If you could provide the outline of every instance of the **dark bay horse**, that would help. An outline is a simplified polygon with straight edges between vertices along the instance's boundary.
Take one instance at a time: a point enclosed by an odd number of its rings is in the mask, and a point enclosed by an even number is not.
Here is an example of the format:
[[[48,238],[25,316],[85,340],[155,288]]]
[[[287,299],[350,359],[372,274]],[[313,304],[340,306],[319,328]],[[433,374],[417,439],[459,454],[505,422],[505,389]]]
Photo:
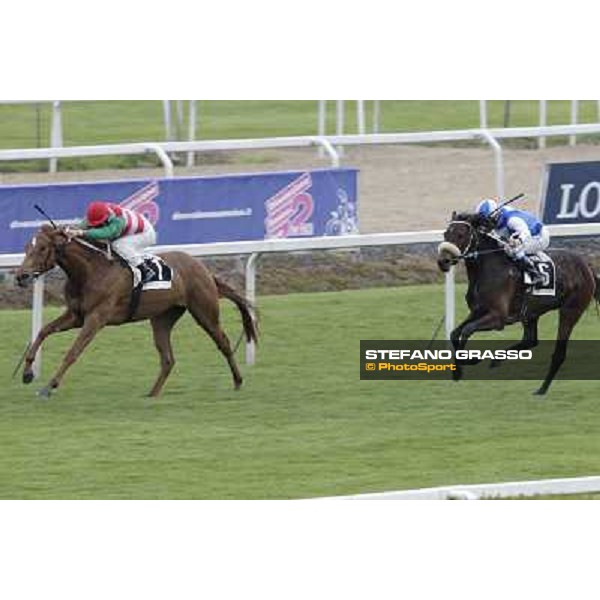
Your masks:
[[[600,300],[600,282],[589,264],[578,254],[565,250],[552,250],[548,252],[556,266],[556,294],[552,296],[534,296],[528,293],[519,268],[506,254],[500,241],[492,236],[493,224],[486,218],[476,214],[465,213],[461,214],[453,213],[451,221],[444,234],[444,241],[438,246],[438,267],[445,272],[460,260],[464,260],[468,276],[468,288],[466,299],[470,312],[466,319],[451,333],[451,341],[455,349],[464,349],[469,337],[477,331],[500,330],[506,325],[520,322],[523,327],[523,338],[512,349],[523,350],[535,347],[538,343],[538,321],[541,315],[553,310],[559,310],[558,333],[555,348],[546,378],[535,394],[545,394],[566,357],[567,345],[573,329],[592,299]],[[459,364],[452,375],[456,381],[462,378],[462,368]]]
[[[66,311],[44,327],[26,353],[22,382],[29,383],[34,379],[32,367],[36,354],[43,342],[49,335],[75,328],[82,328],[56,373],[40,394],[47,396],[61,384],[65,372],[77,359],[99,331],[107,325],[121,325],[130,321],[129,307],[132,288],[132,272],[89,245],[85,246],[70,235],[68,229],[43,226],[27,245],[24,261],[16,273],[17,284],[24,287],[55,266],[59,266],[67,275],[65,289]],[[257,330],[250,303],[232,288],[211,273],[203,263],[182,252],[171,252],[160,255],[175,272],[171,289],[151,290],[142,293],[133,321],[150,320],[156,347],[160,356],[160,373],[149,394],[154,397],[159,394],[175,362],[170,337],[173,326],[187,310],[213,340],[228,362],[236,390],[241,386],[242,379],[228,338],[220,325],[219,310],[219,298],[223,297],[234,302],[241,314],[244,331],[248,341],[257,341]]]

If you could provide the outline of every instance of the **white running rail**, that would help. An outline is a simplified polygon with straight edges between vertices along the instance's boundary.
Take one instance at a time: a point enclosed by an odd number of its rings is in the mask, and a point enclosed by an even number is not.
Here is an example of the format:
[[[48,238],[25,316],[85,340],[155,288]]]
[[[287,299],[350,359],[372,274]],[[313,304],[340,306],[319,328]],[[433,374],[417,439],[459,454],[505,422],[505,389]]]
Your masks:
[[[528,137],[544,139],[550,136],[569,136],[589,134],[600,134],[600,123],[574,125],[562,125],[539,127],[498,128],[399,133],[286,137],[177,142],[148,142],[91,146],[5,150],[0,150],[0,161],[6,161],[94,156],[155,153],[161,161],[167,177],[174,176],[174,167],[168,153],[177,152],[200,152],[224,150],[250,150],[284,148],[298,148],[318,146],[327,154],[333,167],[339,167],[341,160],[337,148],[356,145],[377,145],[452,142],[457,141],[482,141],[488,144],[494,152],[495,162],[496,192],[500,198],[504,196],[505,181],[503,151],[498,140]]]
[[[256,298],[256,271],[258,256],[266,253],[357,248],[371,246],[382,246],[427,243],[435,243],[442,240],[442,231],[424,231],[422,232],[387,233],[376,234],[310,238],[295,238],[203,244],[192,244],[172,246],[156,246],[151,250],[155,252],[184,251],[195,257],[214,256],[248,255],[245,272],[245,281],[246,297],[253,303]],[[34,286],[32,320],[32,340],[36,337],[42,325],[44,277],[39,277]],[[24,254],[0,254],[0,269],[12,269],[18,267],[24,259]],[[253,364],[255,360],[255,345],[249,341],[246,346],[246,363]],[[36,362],[34,371],[37,377],[40,370],[40,363]]]
[[[222,150],[244,150],[274,148],[297,148],[319,146],[327,153],[334,168],[340,166],[340,157],[336,147],[359,145],[405,144],[481,140],[489,144],[495,155],[496,186],[499,197],[504,197],[504,172],[502,148],[498,140],[511,138],[585,134],[600,134],[600,123],[591,124],[493,129],[475,129],[426,132],[325,136],[304,136],[254,139],[181,142],[152,142],[91,146],[11,150],[0,150],[0,161],[24,160],[126,154],[155,153],[162,162],[166,177],[174,177],[174,169],[169,152],[196,152]],[[429,231],[319,238],[273,240],[181,246],[171,246],[170,250],[184,250],[195,256],[250,254],[246,269],[246,289],[250,299],[254,299],[257,256],[263,253],[329,249],[439,242],[442,238],[442,231]],[[445,299],[446,335],[453,329],[455,308],[454,293],[454,274],[452,269],[446,276]],[[600,235],[600,224],[560,226],[551,230],[553,235]],[[34,295],[32,336],[36,335],[40,328],[43,299],[43,277],[35,284]],[[0,268],[15,268],[22,262],[23,254],[0,255]],[[247,348],[247,363],[254,363],[254,347],[250,344]]]
[[[584,477],[483,484],[456,485],[428,488],[332,497],[314,498],[320,500],[475,500],[489,498],[510,498],[529,497],[541,495],[564,495],[600,492],[600,476],[588,476]]]
[[[258,259],[261,254],[358,248],[380,246],[406,245],[439,243],[443,238],[443,230],[428,230],[430,231],[388,233],[308,238],[295,238],[201,244],[192,244],[172,246],[157,246],[152,249],[156,252],[183,251],[195,257],[212,256],[245,255],[249,257],[246,263],[245,276],[246,295],[251,302],[256,301],[256,272]],[[600,235],[600,223],[549,226],[552,237],[585,237]],[[445,332],[448,339],[455,323],[455,297],[454,268],[445,277]],[[42,321],[44,278],[40,277],[36,282],[34,289],[32,324],[32,339],[36,337],[41,327]],[[18,267],[23,260],[25,254],[0,254],[0,269],[12,269]],[[253,364],[255,360],[255,346],[249,342],[246,347],[246,363]]]

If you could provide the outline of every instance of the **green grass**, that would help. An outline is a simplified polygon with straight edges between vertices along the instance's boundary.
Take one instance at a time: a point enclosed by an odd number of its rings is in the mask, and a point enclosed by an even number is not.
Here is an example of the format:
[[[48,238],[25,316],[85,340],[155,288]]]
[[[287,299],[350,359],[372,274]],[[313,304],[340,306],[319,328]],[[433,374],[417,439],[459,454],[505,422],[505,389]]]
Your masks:
[[[40,401],[33,392],[41,383],[25,386],[9,377],[29,332],[29,312],[4,310],[0,315],[0,376],[3,380],[0,402],[0,498],[294,498],[379,491],[450,484],[589,475],[599,471],[598,382],[557,381],[544,401],[530,395],[537,382],[360,382],[358,374],[359,339],[395,338],[428,338],[440,313],[443,292],[440,285],[267,297],[261,298],[263,336],[255,367],[242,366],[246,380],[241,391],[234,393],[226,365],[203,333],[187,318],[176,329],[174,345],[178,363],[159,400],[143,398],[156,375],[157,360],[147,324],[139,324],[104,330],[67,376],[63,387],[48,401]],[[44,383],[74,336],[67,333],[49,339],[44,355]],[[581,338],[599,338],[600,321],[591,309],[575,333]],[[239,333],[238,317],[227,307],[224,320],[232,338]],[[553,337],[555,318],[542,319],[542,337]],[[48,319],[57,309],[48,309]]]
[[[317,101],[241,101],[200,101],[198,111],[198,139],[244,138],[315,134],[317,130]],[[68,101],[63,103],[64,145],[87,145],[143,141],[159,141],[164,139],[162,101]],[[422,101],[382,101],[381,131],[441,130],[479,127],[479,106],[478,101],[426,100]],[[37,105],[0,105],[0,148],[25,148],[49,145],[51,111],[49,103]],[[119,168],[154,164],[156,159],[149,157],[107,157],[61,161],[61,169],[105,168]],[[513,126],[538,125],[538,101],[513,101],[509,125]],[[549,101],[548,124],[568,123],[570,119],[570,101]],[[500,127],[504,122],[504,101],[490,101],[489,106],[489,126]],[[598,118],[596,101],[581,101],[579,122],[596,122]],[[44,170],[46,165],[45,161],[31,162],[25,163],[0,163],[1,170]],[[356,115],[355,102],[346,102],[346,132],[356,132]],[[331,100],[328,104],[328,132],[335,133],[335,103]],[[367,121],[369,131],[372,123],[371,103],[367,104]]]

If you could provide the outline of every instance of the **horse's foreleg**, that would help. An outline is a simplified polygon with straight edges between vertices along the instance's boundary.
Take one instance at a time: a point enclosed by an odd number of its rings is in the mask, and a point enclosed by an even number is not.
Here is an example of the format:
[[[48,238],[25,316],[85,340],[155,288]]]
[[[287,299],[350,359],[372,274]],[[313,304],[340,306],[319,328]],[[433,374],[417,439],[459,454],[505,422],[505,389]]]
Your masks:
[[[85,318],[81,331],[70,349],[67,353],[61,365],[56,373],[47,386],[38,392],[43,396],[49,396],[52,390],[58,388],[66,371],[79,357],[105,323],[98,315],[90,315]]]
[[[455,351],[464,349],[469,338],[474,332],[495,329],[501,329],[504,325],[504,319],[497,313],[489,312],[481,316],[471,313],[451,334],[451,341]],[[478,364],[481,360],[473,359],[471,360],[463,360],[455,362],[455,368],[452,372],[452,377],[456,382],[462,378],[462,367],[468,365],[473,365]]]
[[[461,336],[463,328],[473,320],[477,317],[471,312],[468,317],[453,330],[450,335],[450,340],[452,344],[454,351],[461,349]],[[463,374],[462,366],[455,362],[454,366],[454,370],[452,370],[452,378],[454,381],[458,381],[462,378]]]
[[[485,331],[497,329],[502,329],[504,326],[504,318],[501,314],[494,312],[488,312],[482,316],[469,319],[460,326],[460,331],[455,330],[453,334],[456,338],[453,342],[454,350],[461,350],[465,348],[467,342],[471,335],[477,331]],[[467,365],[471,366],[480,363],[480,359],[455,361],[455,368],[452,372],[453,379],[458,382],[462,377],[462,367]]]
[[[468,340],[475,332],[480,331],[500,330],[504,328],[505,320],[505,316],[497,312],[489,312],[478,318],[473,320],[472,320],[463,327],[460,333],[460,345],[461,349],[464,349]]]
[[[468,317],[453,330],[450,335],[450,340],[455,350],[460,349],[462,331],[465,326],[477,318],[474,313],[470,313]]]
[[[523,336],[521,341],[509,347],[507,350],[525,350],[536,347],[538,344],[538,317],[536,316],[523,322]],[[490,363],[490,368],[494,368],[500,366],[505,360],[495,359]]]
[[[23,383],[28,384],[33,380],[34,376],[32,367],[39,349],[46,338],[52,334],[68,330],[81,325],[81,319],[68,309],[67,311],[53,321],[49,323],[41,329],[33,343],[29,348],[25,357],[25,361],[22,379]]]

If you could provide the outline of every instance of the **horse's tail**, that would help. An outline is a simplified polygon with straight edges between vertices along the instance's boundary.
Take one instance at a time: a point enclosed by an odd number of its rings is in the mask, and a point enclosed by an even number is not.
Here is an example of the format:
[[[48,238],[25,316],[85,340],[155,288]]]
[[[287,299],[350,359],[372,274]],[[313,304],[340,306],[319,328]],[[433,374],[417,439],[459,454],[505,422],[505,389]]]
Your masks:
[[[213,276],[220,296],[233,302],[238,308],[241,314],[244,331],[248,342],[258,342],[258,332],[256,319],[252,316],[257,314],[256,308],[245,298],[230,286],[217,277]]]

